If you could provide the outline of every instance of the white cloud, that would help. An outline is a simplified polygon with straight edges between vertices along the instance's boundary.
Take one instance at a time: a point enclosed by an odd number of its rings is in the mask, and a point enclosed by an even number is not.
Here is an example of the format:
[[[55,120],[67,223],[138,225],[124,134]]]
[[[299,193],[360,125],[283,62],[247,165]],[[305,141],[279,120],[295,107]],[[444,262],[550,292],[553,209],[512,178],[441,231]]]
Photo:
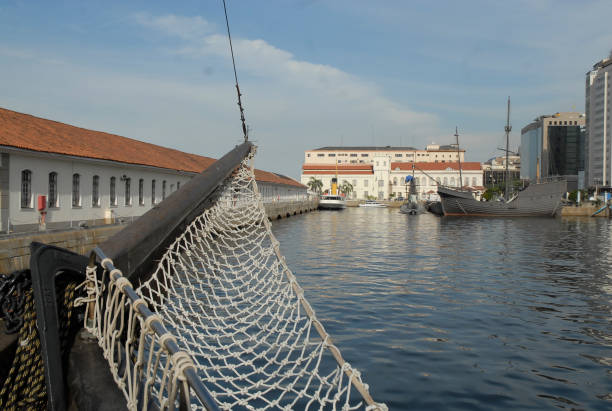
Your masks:
[[[185,39],[197,39],[213,31],[215,26],[206,20],[199,16],[191,17],[177,16],[172,14],[161,16],[152,16],[147,13],[137,13],[133,16],[137,23],[143,26],[159,30],[169,35],[176,36]]]
[[[299,97],[303,103],[312,104],[315,113],[317,107],[322,105],[337,112],[339,117],[354,115],[356,119],[380,123],[389,122],[399,128],[412,127],[417,134],[428,133],[435,129],[438,121],[432,114],[416,112],[385,97],[377,87],[357,77],[329,65],[314,63],[297,59],[291,52],[276,47],[261,39],[252,39],[234,38],[233,44],[240,78],[244,74],[256,77],[259,84],[265,84],[268,90],[274,89],[279,98],[288,101]],[[182,21],[197,22],[196,26],[210,26],[202,17],[180,17],[168,16],[140,18],[136,21],[145,26],[182,38],[184,42],[176,48],[176,53],[194,58],[219,57],[229,59],[229,49],[227,36],[213,33],[199,37],[195,36],[186,37],[167,21]],[[330,128],[336,129],[338,124],[330,124]],[[260,85],[249,84],[252,90]],[[309,109],[303,115],[308,116]]]

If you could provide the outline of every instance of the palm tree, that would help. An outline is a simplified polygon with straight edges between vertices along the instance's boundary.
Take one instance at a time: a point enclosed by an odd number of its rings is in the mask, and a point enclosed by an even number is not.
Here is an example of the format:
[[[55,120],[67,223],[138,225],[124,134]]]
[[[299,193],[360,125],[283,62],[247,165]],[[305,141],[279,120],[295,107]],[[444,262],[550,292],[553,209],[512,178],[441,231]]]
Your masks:
[[[340,187],[340,191],[344,193],[347,197],[354,191],[354,188],[352,184],[345,180],[344,179]]]
[[[315,192],[320,194],[323,187],[323,182],[315,177],[311,177],[307,184],[311,191]]]

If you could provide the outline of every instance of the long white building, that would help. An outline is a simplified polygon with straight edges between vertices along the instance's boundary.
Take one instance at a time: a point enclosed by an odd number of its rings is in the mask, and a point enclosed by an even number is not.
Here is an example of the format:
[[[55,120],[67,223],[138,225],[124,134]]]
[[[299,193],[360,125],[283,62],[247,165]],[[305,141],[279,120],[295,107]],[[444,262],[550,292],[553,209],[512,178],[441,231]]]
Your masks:
[[[592,186],[597,184],[602,185],[612,185],[611,133],[610,118],[611,111],[610,106],[610,76],[612,72],[612,56],[596,63],[591,71],[586,73],[585,102],[586,121],[585,130],[585,144],[586,148],[585,175],[587,185]]]
[[[64,228],[81,224],[94,225],[114,222],[118,219],[130,220],[143,214],[177,190],[190,179],[214,163],[214,159],[163,147],[107,133],[89,130],[0,108],[0,232],[27,231],[43,228],[43,221],[47,229]],[[256,169],[256,178],[265,202],[301,200],[307,197],[306,187],[287,177]]]
[[[462,185],[459,176],[459,162],[395,162],[391,156],[378,154],[372,158],[371,164],[304,164],[302,168],[301,182],[306,185],[312,177],[323,182],[323,190],[329,190],[331,186],[331,180],[337,176],[339,185],[346,181],[353,186],[353,191],[348,197],[352,199],[366,199],[373,197],[382,200],[386,200],[404,196],[407,188],[405,181],[408,175],[414,176],[417,188],[419,199],[436,199],[438,184],[454,187],[462,186],[480,192],[484,191],[482,165],[477,162],[461,162]]]
[[[382,156],[388,157],[394,162],[451,162],[464,161],[465,150],[461,149],[458,153],[456,146],[444,145],[440,145],[432,143],[424,149],[418,149],[411,147],[401,147],[385,146],[381,147],[371,146],[355,146],[325,147],[305,151],[305,155],[304,164],[374,164],[377,157]]]

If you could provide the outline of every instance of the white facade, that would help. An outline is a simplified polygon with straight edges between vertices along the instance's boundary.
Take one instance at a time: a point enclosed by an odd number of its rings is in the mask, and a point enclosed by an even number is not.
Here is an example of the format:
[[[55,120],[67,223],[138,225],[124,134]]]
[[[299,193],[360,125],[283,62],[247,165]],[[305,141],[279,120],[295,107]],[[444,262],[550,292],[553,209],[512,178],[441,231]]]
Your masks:
[[[412,169],[412,163],[400,162],[394,162],[392,156],[378,155],[372,158],[373,164],[369,167],[362,165],[355,167],[349,165],[337,166],[333,164],[310,165],[304,164],[300,182],[306,186],[312,177],[323,182],[323,191],[330,190],[332,178],[338,177],[339,186],[346,180],[353,186],[353,192],[348,195],[349,199],[367,199],[373,197],[382,201],[405,196],[407,188],[405,181],[407,175],[414,175],[419,199],[435,199],[437,195],[437,188],[438,184],[454,187],[460,187],[459,170],[458,163],[415,163],[415,170]],[[480,163],[469,162],[462,164],[463,187],[469,187],[474,188],[478,191],[483,190],[483,173]]]
[[[460,161],[464,161],[465,150],[461,149],[458,154],[456,147],[446,145],[430,144],[424,149],[418,149],[410,147],[325,147],[313,150],[309,150],[305,152],[304,164],[332,164],[337,162],[339,164],[374,164],[377,156],[383,155],[388,157],[394,162],[456,162],[460,156]]]
[[[1,148],[0,153],[0,193],[2,205],[0,209],[0,233],[76,227],[81,224],[92,225],[109,224],[121,221],[129,222],[145,213],[188,182],[196,173],[116,162],[6,148]],[[265,203],[300,201],[308,199],[307,188],[258,180],[258,188]],[[38,196],[46,196],[43,225],[43,214],[38,208]],[[30,172],[29,184],[22,180],[24,170]],[[98,177],[98,195],[94,196],[94,176]],[[115,190],[114,201],[111,195],[111,181],[114,177]],[[54,183],[50,183],[50,173],[55,173]],[[56,192],[56,201],[51,202],[53,196],[50,190]],[[74,184],[74,175],[78,175],[78,185]],[[29,188],[24,190],[24,184],[28,184]],[[28,192],[26,199],[22,196]]]
[[[612,128],[610,124],[610,95],[612,91],[610,87],[610,76],[612,72],[612,58],[607,58],[595,64],[592,70],[586,74],[585,104],[586,117],[585,154],[585,174],[587,185],[594,185],[599,184],[608,185],[612,184],[612,177],[611,136]]]
[[[2,190],[8,206],[0,208],[0,231],[5,232],[9,230],[26,230],[39,225],[42,215],[38,208],[38,196],[46,196],[45,220],[47,228],[57,228],[69,226],[76,226],[82,221],[90,225],[102,222],[111,223],[119,219],[130,219],[141,215],[175,191],[195,174],[146,166],[141,166],[122,163],[16,150],[3,150],[1,171],[8,177],[8,187]],[[54,204],[50,204],[50,173],[56,173],[56,187],[57,199]],[[29,169],[31,177],[29,190],[23,190],[22,172]],[[98,202],[94,205],[93,186],[94,176],[98,176]],[[111,180],[115,177],[115,201],[111,203]],[[76,173],[79,177],[78,189],[73,188],[73,177]],[[23,198],[23,191],[29,192],[28,198]],[[140,180],[142,180],[142,198],[140,194]],[[155,181],[155,194],[153,197],[153,181]],[[73,206],[73,192],[76,198]],[[22,207],[22,201],[28,206]],[[129,184],[129,192],[125,190]]]

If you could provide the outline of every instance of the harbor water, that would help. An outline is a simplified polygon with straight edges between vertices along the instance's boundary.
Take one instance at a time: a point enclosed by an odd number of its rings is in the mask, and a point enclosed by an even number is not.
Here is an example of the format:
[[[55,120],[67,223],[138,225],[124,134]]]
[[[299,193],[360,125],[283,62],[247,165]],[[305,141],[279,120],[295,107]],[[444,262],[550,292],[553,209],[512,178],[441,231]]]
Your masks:
[[[407,217],[395,209],[348,208],[342,211],[321,211],[273,222],[273,230],[281,244],[281,249],[317,314],[348,361],[362,372],[374,398],[387,404],[390,409],[442,410],[541,409],[612,409],[612,223],[605,219],[587,218],[520,218],[516,219],[478,218],[441,218],[428,214]]]

